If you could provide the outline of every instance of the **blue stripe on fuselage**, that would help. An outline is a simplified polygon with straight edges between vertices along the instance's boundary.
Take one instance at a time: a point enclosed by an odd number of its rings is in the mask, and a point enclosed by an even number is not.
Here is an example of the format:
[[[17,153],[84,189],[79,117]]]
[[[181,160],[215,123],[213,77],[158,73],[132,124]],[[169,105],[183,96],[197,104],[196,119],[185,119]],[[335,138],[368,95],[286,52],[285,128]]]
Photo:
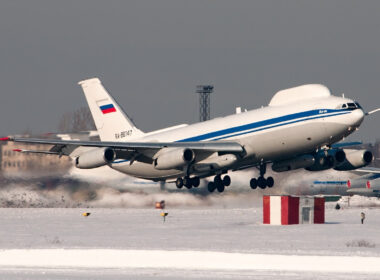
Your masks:
[[[252,123],[248,124],[225,129],[204,134],[193,137],[183,139],[176,142],[186,142],[201,141],[208,140],[214,138],[213,140],[219,140],[240,135],[258,131],[280,126],[298,122],[303,121],[314,119],[346,114],[351,112],[347,110],[321,109],[323,110],[314,110],[292,114],[274,118]],[[332,115],[325,115],[333,113],[336,113]],[[278,124],[282,122],[286,122],[288,123]],[[265,126],[269,126],[270,127],[262,128]],[[307,118],[305,119],[299,119],[301,118]]]
[[[347,181],[314,181],[313,184],[320,185],[347,185]]]
[[[217,131],[208,133],[201,135],[180,140],[174,142],[183,142],[198,141],[207,140],[211,138],[220,137],[212,140],[219,140],[250,133],[264,130],[272,128],[286,125],[298,122],[327,117],[341,115],[350,113],[351,110],[340,110],[325,109],[321,110],[315,110],[292,114],[270,119],[239,126]],[[129,162],[129,160],[117,160],[112,163],[115,164]],[[235,134],[229,135],[231,133]],[[330,114],[332,115],[325,115]]]

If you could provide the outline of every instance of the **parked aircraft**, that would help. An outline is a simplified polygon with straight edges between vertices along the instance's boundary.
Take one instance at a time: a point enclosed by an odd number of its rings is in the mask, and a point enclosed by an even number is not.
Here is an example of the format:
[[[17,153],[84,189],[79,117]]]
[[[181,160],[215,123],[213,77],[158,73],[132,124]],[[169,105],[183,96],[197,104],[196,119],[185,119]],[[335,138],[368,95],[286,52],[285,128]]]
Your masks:
[[[323,176],[319,179],[304,179],[299,181],[297,186],[293,185],[289,185],[283,189],[284,191],[292,195],[329,195],[348,196],[357,195],[373,197],[380,197],[380,169],[376,168],[361,168],[350,172],[343,172],[338,175],[336,174],[332,176],[325,177]],[[358,174],[365,174],[358,176]]]
[[[312,171],[325,170],[331,168],[339,170],[350,170],[365,166],[371,162],[373,156],[368,150],[353,151],[343,150],[344,144],[333,145],[358,129],[366,114],[357,102],[347,98],[333,96],[325,86],[317,84],[309,84],[279,91],[273,97],[268,106],[253,110],[190,125],[183,124],[147,133],[143,132],[135,126],[127,115],[102,85],[98,77],[79,82],[83,90],[96,125],[101,141],[86,141],[39,139],[5,137],[0,140],[27,143],[49,144],[54,146],[46,151],[17,150],[26,153],[36,152],[73,157],[77,168],[95,168],[106,165],[121,172],[140,178],[156,181],[175,181],[178,189],[185,185],[188,189],[199,186],[201,178],[214,176],[214,180],[208,183],[208,189],[211,193],[216,189],[221,193],[231,182],[228,172],[254,167],[259,168],[260,176],[250,180],[251,189],[272,187],[275,180],[271,177],[265,178],[267,163],[273,163],[272,169],[277,172],[287,171],[302,168]],[[367,114],[373,114],[377,109]]]

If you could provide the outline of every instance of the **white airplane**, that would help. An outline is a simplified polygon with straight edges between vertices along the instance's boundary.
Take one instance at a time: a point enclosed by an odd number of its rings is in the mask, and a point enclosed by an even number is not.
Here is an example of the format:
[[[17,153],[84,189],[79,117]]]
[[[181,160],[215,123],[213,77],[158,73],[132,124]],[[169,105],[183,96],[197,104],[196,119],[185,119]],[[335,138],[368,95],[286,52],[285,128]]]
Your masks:
[[[54,146],[49,151],[17,150],[21,152],[30,153],[34,152],[69,156],[73,158],[77,168],[89,169],[106,165],[121,172],[135,177],[157,181],[175,181],[177,187],[198,187],[202,178],[214,176],[214,180],[208,183],[208,190],[212,192],[216,189],[221,193],[232,181],[226,173],[256,166],[260,171],[260,177],[250,179],[251,189],[271,187],[275,184],[272,177],[264,178],[267,164],[271,162],[273,171],[279,172],[303,168],[312,171],[329,169],[350,170],[367,165],[372,159],[372,154],[364,150],[353,153],[346,153],[342,144],[333,145],[358,129],[366,114],[357,102],[343,97],[332,96],[328,88],[322,85],[310,84],[279,91],[274,96],[267,107],[189,125],[183,124],[147,133],[143,132],[137,128],[122,109],[104,88],[97,77],[79,82],[83,90],[96,125],[101,141],[83,141],[5,137],[0,140],[27,143],[49,144]],[[380,109],[376,109],[366,115],[372,114]]]
[[[348,172],[344,172],[340,174],[335,174],[328,176],[323,176],[323,178],[313,179],[308,179],[300,180],[297,185],[289,185],[284,188],[285,192],[291,195],[329,195],[348,196],[357,195],[371,197],[380,197],[380,169],[368,167],[370,168],[361,168]],[[366,174],[358,176],[358,174],[362,174]]]

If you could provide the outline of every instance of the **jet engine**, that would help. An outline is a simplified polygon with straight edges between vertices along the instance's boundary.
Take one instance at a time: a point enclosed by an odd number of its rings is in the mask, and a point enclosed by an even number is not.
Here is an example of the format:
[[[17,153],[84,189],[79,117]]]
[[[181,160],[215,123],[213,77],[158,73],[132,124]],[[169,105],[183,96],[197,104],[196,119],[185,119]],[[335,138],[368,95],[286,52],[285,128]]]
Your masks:
[[[153,162],[154,167],[159,170],[165,170],[174,169],[185,166],[186,165],[190,163],[195,159],[195,155],[193,151],[191,149],[185,148],[172,148],[174,149],[169,149],[161,150],[158,154],[158,155]]]
[[[307,154],[308,155],[303,155],[298,157],[292,158],[294,159],[280,161],[273,163],[272,168],[273,171],[277,172],[281,172],[293,170],[301,168],[305,168],[313,166],[315,163],[315,159],[313,155]]]
[[[236,155],[232,154],[226,154],[222,155],[208,158],[202,161],[198,162],[194,165],[194,170],[198,172],[208,172],[212,170],[216,170],[233,165],[234,164],[238,161],[238,157]]]
[[[317,153],[314,155],[315,161],[315,162],[312,166],[304,168],[307,170],[310,171],[320,171],[329,169],[334,167],[343,162],[344,162],[345,158],[346,158],[345,151],[340,149],[332,149],[325,151],[321,151]]]
[[[372,162],[373,156],[371,152],[367,150],[361,150],[345,149],[346,157],[344,161],[339,164],[334,168],[335,170],[344,171],[352,170],[366,166]]]
[[[113,149],[109,148],[96,148],[94,149],[89,151],[82,154],[75,159],[75,165],[77,168],[84,169],[88,169],[95,168],[106,165],[110,163],[115,159],[116,155],[115,151]]]

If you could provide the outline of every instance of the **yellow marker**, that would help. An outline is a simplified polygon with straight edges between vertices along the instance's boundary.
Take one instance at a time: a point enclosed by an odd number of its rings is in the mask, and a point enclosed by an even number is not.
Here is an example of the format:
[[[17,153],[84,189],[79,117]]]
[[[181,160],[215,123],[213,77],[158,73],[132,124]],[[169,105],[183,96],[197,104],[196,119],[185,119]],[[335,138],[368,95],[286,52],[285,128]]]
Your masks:
[[[82,215],[86,217],[87,217],[92,213],[87,212],[84,212]]]
[[[163,218],[163,222],[165,222],[166,218],[167,215],[168,217],[168,213],[166,212],[161,212],[160,214]]]

